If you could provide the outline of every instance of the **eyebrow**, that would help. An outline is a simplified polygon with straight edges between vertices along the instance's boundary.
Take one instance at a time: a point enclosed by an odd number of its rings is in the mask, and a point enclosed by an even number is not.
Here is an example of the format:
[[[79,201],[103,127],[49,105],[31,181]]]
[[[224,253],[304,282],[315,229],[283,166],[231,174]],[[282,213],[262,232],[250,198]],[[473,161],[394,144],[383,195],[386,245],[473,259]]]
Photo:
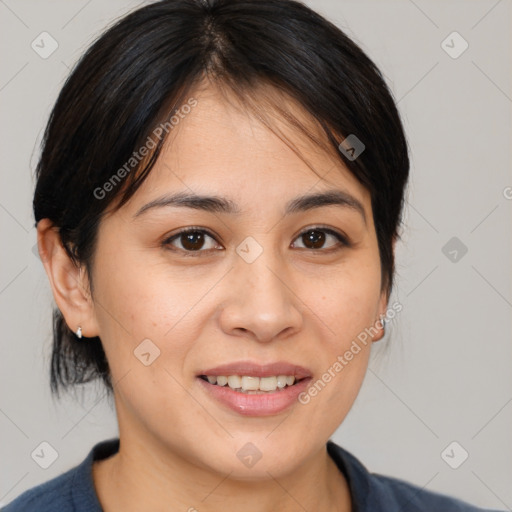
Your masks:
[[[222,213],[234,215],[243,213],[238,205],[230,199],[218,196],[202,195],[185,192],[178,192],[171,194],[167,194],[157,198],[142,206],[132,217],[135,218],[152,209],[167,207],[182,207],[196,209],[213,213]],[[301,212],[321,207],[334,205],[352,209],[360,213],[366,224],[366,216],[364,208],[361,202],[351,195],[346,192],[339,190],[329,190],[324,192],[308,194],[297,197],[289,201],[285,207],[285,215]]]

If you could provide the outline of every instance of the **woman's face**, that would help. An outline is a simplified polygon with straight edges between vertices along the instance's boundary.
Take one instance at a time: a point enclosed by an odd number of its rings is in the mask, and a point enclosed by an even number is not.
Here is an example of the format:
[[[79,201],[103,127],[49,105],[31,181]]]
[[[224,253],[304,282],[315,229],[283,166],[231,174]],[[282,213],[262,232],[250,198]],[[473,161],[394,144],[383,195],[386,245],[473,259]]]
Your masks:
[[[144,184],[122,209],[101,221],[94,265],[93,321],[83,324],[84,336],[100,335],[111,368],[121,439],[164,460],[177,460],[239,479],[255,479],[286,474],[318,453],[352,407],[367,368],[371,337],[349,361],[345,356],[360,333],[373,326],[386,307],[385,295],[381,293],[380,262],[369,194],[334,157],[321,152],[312,142],[277,123],[318,174],[267,127],[225,102],[212,88],[194,95],[198,103],[172,131],[167,146]],[[236,391],[205,381],[204,375],[222,380],[222,376],[266,377],[258,382],[269,389],[287,382],[281,376],[295,376],[298,384],[262,394]],[[178,204],[149,208],[137,215],[142,207],[163,195],[214,196],[238,212],[223,210],[216,201],[196,201],[196,208]],[[313,202],[296,201],[303,196],[336,191],[347,201],[319,206]],[[257,379],[231,377],[230,385],[258,386]],[[192,226],[197,231],[187,236],[177,233]],[[320,379],[316,393],[307,391]]]

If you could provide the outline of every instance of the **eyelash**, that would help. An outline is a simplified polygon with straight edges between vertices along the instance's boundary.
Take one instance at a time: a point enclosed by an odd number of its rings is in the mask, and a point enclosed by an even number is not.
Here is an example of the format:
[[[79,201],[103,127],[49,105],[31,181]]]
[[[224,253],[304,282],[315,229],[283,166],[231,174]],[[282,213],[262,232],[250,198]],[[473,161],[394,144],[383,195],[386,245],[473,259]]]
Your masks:
[[[168,250],[182,253],[188,257],[195,257],[202,256],[205,254],[218,249],[211,249],[205,250],[201,249],[194,251],[176,248],[171,245],[173,241],[183,235],[191,233],[202,233],[207,235],[217,242],[216,238],[209,230],[198,227],[189,227],[176,233],[162,242],[162,247]],[[319,226],[314,226],[304,230],[297,235],[296,239],[308,232],[313,231],[320,231],[333,236],[338,240],[339,245],[331,247],[327,249],[317,249],[299,248],[312,252],[330,253],[334,251],[342,249],[344,247],[350,247],[351,244],[346,236],[330,228]]]

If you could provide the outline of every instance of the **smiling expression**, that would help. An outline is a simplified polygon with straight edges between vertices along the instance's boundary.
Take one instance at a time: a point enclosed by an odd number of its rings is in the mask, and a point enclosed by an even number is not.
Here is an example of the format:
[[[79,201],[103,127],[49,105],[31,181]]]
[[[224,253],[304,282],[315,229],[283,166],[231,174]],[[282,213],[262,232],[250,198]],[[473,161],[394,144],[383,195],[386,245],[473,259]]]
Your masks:
[[[326,371],[360,333],[385,312],[386,298],[381,288],[381,267],[369,193],[334,155],[324,151],[276,119],[276,123],[313,166],[315,171],[268,128],[227,102],[210,87],[195,92],[198,104],[171,134],[150,175],[125,206],[101,220],[94,262],[94,323],[105,350],[111,370],[121,437],[138,440],[201,467],[241,478],[263,478],[267,470],[275,475],[285,473],[317,452],[345,418],[360,389],[368,362],[371,342],[306,406],[297,401],[297,394]],[[263,455],[260,463],[250,469],[242,465],[235,454],[250,441]],[[133,354],[145,339],[145,351],[158,356],[147,366]],[[219,377],[231,377],[231,385],[219,386]],[[283,385],[283,377],[295,377],[292,384]],[[300,107],[290,104],[300,116]]]

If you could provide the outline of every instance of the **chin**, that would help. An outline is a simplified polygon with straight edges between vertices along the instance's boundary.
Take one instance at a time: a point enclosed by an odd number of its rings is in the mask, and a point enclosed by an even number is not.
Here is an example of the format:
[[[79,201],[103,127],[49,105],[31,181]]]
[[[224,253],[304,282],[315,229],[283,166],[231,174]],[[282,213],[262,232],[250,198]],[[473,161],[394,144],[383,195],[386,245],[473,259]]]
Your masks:
[[[202,451],[197,454],[201,459],[204,465],[211,471],[224,475],[229,475],[230,479],[248,482],[264,481],[273,477],[279,478],[291,473],[304,463],[303,458],[307,458],[312,447],[305,446],[299,439],[295,442],[283,431],[280,436],[272,432],[271,437],[275,436],[275,439],[266,438],[272,430],[268,430],[264,434],[256,435],[244,434],[239,436],[234,432],[234,439],[219,441],[216,447],[220,448],[222,442],[226,443],[223,448],[208,452]]]

